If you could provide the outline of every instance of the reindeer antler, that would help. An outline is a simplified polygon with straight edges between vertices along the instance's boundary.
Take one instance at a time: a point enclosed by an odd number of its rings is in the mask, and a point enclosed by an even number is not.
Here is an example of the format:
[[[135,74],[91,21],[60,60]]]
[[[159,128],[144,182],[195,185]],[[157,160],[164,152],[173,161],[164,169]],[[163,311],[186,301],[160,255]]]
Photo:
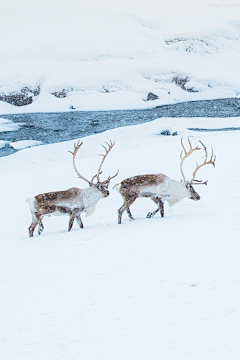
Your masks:
[[[102,172],[101,169],[104,162],[107,156],[115,144],[116,143],[111,141],[113,140],[110,140],[110,143],[106,142],[106,146],[101,144],[101,145],[105,150],[105,154],[100,154],[98,155],[102,156],[102,160],[99,167],[98,171],[96,175],[97,179],[98,182],[102,184],[102,185],[107,187],[111,179],[117,176],[119,171],[118,169],[117,173],[114,176],[110,177],[109,175],[108,179],[102,182],[100,180],[99,176]]]
[[[112,140],[110,140],[110,144],[106,142],[107,146],[102,145],[106,152],[104,155],[102,154],[99,155],[103,157],[102,158],[97,174],[94,175],[90,181],[81,175],[77,169],[75,162],[76,155],[80,147],[82,146],[83,142],[82,143],[79,139],[77,143],[74,143],[74,151],[69,151],[73,156],[73,165],[74,169],[78,176],[78,177],[87,182],[87,183],[92,185],[95,178],[97,178],[97,182],[101,183],[102,185],[103,186],[108,187],[110,180],[117,176],[119,171],[113,176],[111,177],[110,175],[105,181],[101,182],[99,178],[99,177],[102,172],[101,168],[108,154],[114,146],[115,142],[112,142]]]
[[[196,174],[198,170],[202,167],[206,165],[211,164],[215,167],[216,155],[214,155],[213,150],[213,149],[211,146],[212,151],[211,155],[210,160],[207,161],[208,155],[206,146],[201,142],[203,141],[199,141],[203,147],[203,148],[205,152],[205,158],[204,162],[200,165],[196,164],[196,169],[194,170],[192,180],[191,179],[190,184],[193,184],[194,180],[195,181],[194,185],[203,184],[207,185],[207,181],[204,182],[200,180],[200,181],[195,179]]]
[[[110,184],[111,179],[115,178],[118,174],[119,173],[119,169],[115,175],[111,177],[109,175],[108,179],[103,182],[101,182],[102,186],[104,186],[108,188],[109,182]]]
[[[76,167],[75,160],[76,155],[80,147],[82,146],[83,142],[79,142],[81,141],[79,139],[77,143],[74,143],[74,150],[73,152],[69,151],[73,156],[73,165],[74,169],[78,176],[80,178],[90,184],[92,184],[92,181],[87,180],[86,178],[81,175],[80,174],[77,169]]]
[[[180,165],[180,169],[183,179],[184,182],[186,182],[186,179],[182,169],[184,161],[187,157],[191,155],[194,151],[198,150],[202,149],[201,148],[197,146],[198,147],[192,148],[192,145],[189,139],[189,137],[186,139],[188,139],[189,147],[190,145],[190,150],[187,152],[185,147],[183,143],[183,138],[181,138],[181,143],[183,150],[181,153],[180,155],[181,161]],[[185,156],[184,154],[184,156],[182,156],[183,151],[184,151]]]

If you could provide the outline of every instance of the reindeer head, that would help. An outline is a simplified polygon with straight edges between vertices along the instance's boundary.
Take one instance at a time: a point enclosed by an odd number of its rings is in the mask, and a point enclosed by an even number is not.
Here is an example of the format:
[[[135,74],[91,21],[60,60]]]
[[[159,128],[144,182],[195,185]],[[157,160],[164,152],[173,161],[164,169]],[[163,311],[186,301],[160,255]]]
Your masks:
[[[199,200],[200,200],[201,197],[200,196],[196,191],[192,185],[188,182],[186,182],[186,188],[189,192],[189,198],[196,201]]]
[[[76,167],[75,161],[76,155],[80,147],[82,146],[83,142],[80,142],[80,139],[78,142],[74,144],[74,150],[73,152],[69,151],[73,156],[73,165],[74,169],[78,176],[80,178],[88,183],[90,187],[93,187],[102,193],[102,197],[106,197],[109,196],[108,186],[111,180],[112,179],[118,175],[118,170],[117,173],[113,176],[108,176],[107,180],[101,181],[100,180],[100,174],[102,173],[101,169],[104,162],[107,156],[113,147],[115,143],[110,140],[110,144],[109,145],[106,141],[106,146],[104,145],[101,146],[105,149],[105,154],[98,154],[103,157],[102,158],[100,165],[97,172],[90,181],[81,175],[80,174]],[[98,179],[96,183],[94,183],[94,178]]]
[[[205,165],[210,164],[211,164],[215,167],[216,156],[213,153],[213,147],[212,150],[211,156],[209,161],[207,161],[208,155],[206,146],[200,141],[199,141],[202,146],[203,147],[195,147],[194,149],[188,137],[189,148],[190,147],[189,151],[186,151],[186,147],[185,149],[183,142],[183,140],[181,137],[181,143],[183,150],[180,155],[181,161],[180,166],[180,170],[182,174],[183,180],[189,192],[189,196],[188,197],[193,200],[200,200],[200,196],[199,195],[195,190],[193,186],[194,185],[198,185],[202,184],[207,185],[207,181],[197,180],[196,179],[196,175],[198,170]],[[204,162],[200,165],[196,164],[196,168],[193,173],[192,179],[190,181],[186,181],[185,175],[184,175],[182,167],[183,167],[184,160],[189,156],[195,151],[197,151],[198,150],[204,150],[205,154],[205,158]],[[184,151],[184,156],[183,154]]]

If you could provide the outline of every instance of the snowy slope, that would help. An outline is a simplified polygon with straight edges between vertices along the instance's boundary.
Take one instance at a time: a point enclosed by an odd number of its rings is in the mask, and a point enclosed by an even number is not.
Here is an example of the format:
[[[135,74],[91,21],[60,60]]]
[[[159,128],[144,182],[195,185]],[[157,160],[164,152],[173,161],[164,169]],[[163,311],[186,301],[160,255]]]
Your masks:
[[[54,0],[50,1],[24,0],[18,3],[14,0],[2,3],[0,29],[3,35],[0,40],[0,95],[19,91],[26,87],[33,91],[40,88],[41,92],[34,96],[33,103],[19,108],[1,101],[0,108],[1,113],[47,111],[66,111],[73,108],[77,110],[90,110],[144,108],[158,105],[183,101],[239,96],[240,92],[239,64],[240,8],[238,1],[179,0],[163,1],[151,0],[147,2],[132,0],[127,2],[106,0],[86,2],[77,0]],[[148,92],[156,94],[160,98],[154,102],[146,101]],[[63,92],[68,96],[59,99],[52,94],[56,92]],[[184,79],[188,80],[185,87],[178,86]]]
[[[117,210],[121,204],[121,196],[113,190],[109,197],[100,201],[94,214],[86,219],[83,215],[84,230],[79,229],[76,224],[71,232],[67,233],[67,217],[51,217],[44,220],[45,230],[41,236],[27,237],[27,228],[30,223],[30,213],[24,199],[42,192],[64,189],[74,186],[85,187],[85,183],[76,178],[71,161],[71,155],[66,151],[72,149],[73,141],[27,149],[10,156],[0,159],[0,168],[2,183],[1,203],[0,280],[1,293],[0,302],[0,358],[9,360],[77,359],[92,360],[178,360],[239,360],[240,353],[239,336],[240,317],[239,308],[240,285],[239,256],[239,228],[240,170],[234,155],[239,153],[239,131],[226,131],[202,133],[187,130],[188,127],[219,128],[240,126],[240,118],[225,119],[159,119],[147,124],[117,129],[85,138],[83,146],[77,160],[78,166],[84,176],[91,177],[95,172],[99,163],[100,144],[112,138],[116,143],[104,166],[104,175],[113,174],[118,167],[120,171],[112,185],[129,176],[137,174],[162,172],[175,179],[180,179],[179,163],[180,137],[190,136],[194,145],[201,139],[209,148],[211,144],[217,156],[216,168],[208,166],[201,170],[202,180],[209,180],[208,186],[197,187],[202,199],[196,203],[186,199],[174,207],[166,207],[166,216],[162,220],[159,215],[147,220],[145,215],[156,207],[150,200],[138,200],[131,208],[136,221],[129,221],[125,213],[122,225],[117,225]],[[167,128],[178,131],[179,136],[160,136],[160,131]],[[196,159],[189,160],[185,168],[187,178],[191,176]]]

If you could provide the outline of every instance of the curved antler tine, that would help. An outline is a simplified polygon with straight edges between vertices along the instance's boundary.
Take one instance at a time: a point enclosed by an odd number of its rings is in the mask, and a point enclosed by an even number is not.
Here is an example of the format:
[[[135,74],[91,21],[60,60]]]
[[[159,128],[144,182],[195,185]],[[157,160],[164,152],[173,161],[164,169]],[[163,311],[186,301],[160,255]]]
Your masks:
[[[185,147],[183,143],[183,138],[181,138],[181,144],[183,148],[185,155],[187,153]],[[182,155],[183,150],[181,153]],[[181,155],[180,156],[181,158]]]
[[[199,141],[203,147],[203,149],[205,152],[205,162],[207,160],[208,156],[207,148],[206,147],[200,139]]]
[[[90,184],[91,184],[91,182],[81,175],[80,174],[78,170],[77,169],[75,162],[76,155],[80,147],[82,146],[83,142],[80,141],[80,139],[76,142],[78,143],[74,143],[74,150],[73,152],[69,151],[73,156],[73,165],[74,169],[78,176],[80,178]]]
[[[73,156],[76,152],[77,154],[78,149],[82,146],[83,142],[80,142],[80,140],[78,140],[77,143],[74,143],[74,151],[72,152],[73,151],[69,151]]]
[[[182,174],[183,180],[185,183],[186,181],[186,180],[185,176],[183,172],[183,164],[186,158],[191,155],[194,151],[202,149],[197,146],[194,148],[193,149],[192,144],[188,136],[189,149],[190,147],[189,151],[186,151],[186,149],[183,143],[183,138],[181,138],[181,143],[183,150],[180,155],[181,161],[180,166],[180,170]],[[183,153],[184,150],[184,155],[182,155]]]
[[[190,151],[192,149],[192,145],[190,140],[188,136],[187,139],[190,147]]]
[[[209,180],[204,181],[200,180],[196,180],[195,178],[194,182],[190,183],[195,186],[196,185],[207,185],[208,181]]]
[[[101,184],[104,188],[105,186],[107,189],[110,182],[110,176],[108,176],[107,181],[106,179],[103,183],[102,181]]]
[[[93,181],[97,176],[97,174],[95,174],[91,180],[91,183],[93,183]],[[99,175],[102,174],[102,170],[99,174]]]
[[[215,168],[216,155],[214,155],[212,145],[211,147],[212,151],[210,161]]]
[[[211,145],[211,151],[212,149],[211,156],[210,160],[212,160],[213,156],[213,149]]]
[[[106,181],[105,179],[105,181],[101,183],[103,186],[108,187],[109,183],[110,183],[111,179],[115,178],[118,174],[119,172],[119,170],[117,170],[117,173],[111,177],[109,175]]]
[[[194,181],[197,181],[195,178],[197,173],[200,168],[206,165],[211,164],[215,167],[216,155],[214,155],[212,145],[211,148],[212,150],[210,159],[211,160],[207,161],[208,155],[206,146],[201,142],[203,141],[198,141],[202,144],[204,152],[205,152],[205,159],[203,163],[199,165],[197,164],[195,171],[194,169],[192,180],[190,182],[191,185]],[[198,184],[203,184],[207,185],[207,181],[203,182],[204,181],[199,181],[198,180]]]
[[[197,146],[194,148],[193,149],[192,144],[188,136],[187,140],[188,138],[188,142],[190,147],[190,151],[187,153],[191,154],[193,151],[197,150],[200,150],[201,148]]]
[[[102,171],[101,170],[103,164],[107,156],[115,144],[116,143],[111,141],[113,140],[110,140],[110,143],[106,142],[104,142],[108,145],[106,146],[102,144],[101,145],[105,150],[105,155],[101,154],[98,155],[102,156],[102,160],[99,167],[97,174],[97,180],[100,184],[101,183],[100,180],[99,176]]]
[[[119,168],[116,173],[116,174],[111,177],[109,175],[109,183],[110,181],[110,180],[114,178],[118,175],[119,171]]]
[[[183,149],[180,154],[181,161],[180,164],[180,171],[182,175],[183,181],[186,182],[186,180],[185,176],[183,172],[182,165],[183,167],[183,163],[186,155],[186,150],[183,143],[183,138],[181,138],[181,144]],[[183,152],[184,150],[185,156],[182,156]]]
[[[101,146],[105,149],[106,153],[107,151],[106,145],[105,147],[102,143]],[[102,154],[102,156],[103,156],[103,155]]]

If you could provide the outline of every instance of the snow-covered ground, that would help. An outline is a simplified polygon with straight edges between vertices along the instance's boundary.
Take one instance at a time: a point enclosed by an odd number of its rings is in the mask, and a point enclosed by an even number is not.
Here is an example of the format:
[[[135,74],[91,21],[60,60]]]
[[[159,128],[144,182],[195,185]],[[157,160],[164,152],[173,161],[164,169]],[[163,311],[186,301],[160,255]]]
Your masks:
[[[188,127],[219,128],[240,127],[240,118],[222,119],[202,119],[159,119],[143,125],[120,128],[84,138],[82,147],[77,159],[77,166],[87,178],[95,173],[99,163],[100,144],[111,139],[116,142],[104,165],[103,177],[120,170],[110,187],[127,177],[138,174],[162,172],[174,179],[180,180],[179,161],[180,147],[180,137],[190,137],[194,146],[201,139],[209,149],[211,144],[217,157],[216,167],[207,166],[200,171],[200,178],[209,180],[208,186],[197,186],[201,200],[196,202],[186,199],[171,209],[166,204],[166,213],[163,219],[158,215],[151,219],[146,219],[146,213],[155,209],[155,204],[148,199],[135,201],[131,211],[137,220],[129,221],[125,213],[122,225],[117,225],[117,210],[122,202],[120,194],[112,190],[109,197],[100,201],[94,214],[86,219],[83,215],[84,230],[75,225],[71,233],[67,232],[68,217],[52,217],[44,219],[45,230],[42,235],[29,239],[27,229],[31,220],[26,198],[43,192],[66,189],[73,186],[85,187],[85,183],[78,179],[73,169],[71,156],[67,150],[73,149],[73,141],[27,149],[0,159],[1,184],[0,287],[0,358],[8,360],[56,360],[60,359],[111,360],[240,360],[239,330],[240,326],[240,307],[239,235],[240,166],[238,160],[234,160],[240,149],[238,131],[227,131],[203,133],[190,131]],[[186,163],[185,172],[189,179],[197,161],[194,157]],[[178,131],[179,136],[165,136],[159,135],[163,129]]]
[[[51,111],[66,111],[70,109],[83,110],[100,110],[142,108],[183,101],[231,97],[238,97],[240,93],[240,64],[239,60],[240,42],[240,5],[238,0],[175,0],[161,1],[152,0],[146,1],[132,0],[128,1],[94,0],[90,2],[75,0],[25,0],[19,1],[9,0],[1,4],[1,13],[0,32],[5,35],[0,37],[0,95],[19,91],[25,87],[33,91],[40,88],[40,94],[33,97],[33,103],[22,107],[17,107],[0,101],[0,113]],[[153,102],[146,101],[149,91],[160,97]],[[64,98],[56,98],[53,93],[62,91],[68,96]]]
[[[179,162],[180,138],[190,136],[194,146],[201,139],[208,147],[212,146],[217,156],[216,167],[208,166],[200,170],[202,180],[209,179],[208,186],[197,186],[201,201],[195,202],[186,199],[174,207],[165,206],[165,218],[146,219],[146,214],[157,206],[148,199],[136,200],[131,209],[136,221],[129,221],[125,213],[121,225],[117,225],[117,211],[122,203],[121,195],[111,189],[109,197],[100,201],[93,216],[83,217],[84,230],[75,224],[71,233],[67,232],[68,217],[52,217],[44,219],[45,230],[41,236],[28,237],[28,227],[32,219],[25,198],[44,192],[87,186],[75,176],[69,151],[73,149],[73,141],[29,148],[0,159],[1,188],[0,279],[0,358],[6,360],[58,360],[63,359],[80,360],[240,360],[239,332],[240,326],[239,224],[240,172],[239,162],[234,160],[239,150],[239,131],[195,132],[187,128],[219,128],[240,127],[240,118],[216,119],[166,119],[162,118],[143,125],[120,128],[84,138],[84,144],[78,154],[77,163],[81,173],[89,179],[95,174],[99,164],[100,144],[112,138],[116,143],[104,166],[104,176],[120,170],[110,187],[131,175],[162,172],[174,179],[180,179]],[[1,4],[0,41],[0,95],[18,92],[24,88],[35,92],[32,104],[17,108],[0,100],[0,113],[81,110],[101,110],[142,108],[183,101],[240,96],[240,65],[239,61],[240,41],[240,5],[238,0],[186,0],[150,1],[94,0],[87,2],[76,0],[9,0]],[[0,119],[0,132],[17,130],[19,125],[5,119]],[[202,160],[199,154],[186,162],[185,170],[189,179],[196,163]],[[39,144],[29,140],[7,144],[18,149]],[[179,136],[162,136],[162,130],[177,131]],[[149,91],[160,97],[153,102],[146,101]],[[54,97],[53,92],[64,92],[65,98]],[[0,148],[6,145],[1,139]]]

